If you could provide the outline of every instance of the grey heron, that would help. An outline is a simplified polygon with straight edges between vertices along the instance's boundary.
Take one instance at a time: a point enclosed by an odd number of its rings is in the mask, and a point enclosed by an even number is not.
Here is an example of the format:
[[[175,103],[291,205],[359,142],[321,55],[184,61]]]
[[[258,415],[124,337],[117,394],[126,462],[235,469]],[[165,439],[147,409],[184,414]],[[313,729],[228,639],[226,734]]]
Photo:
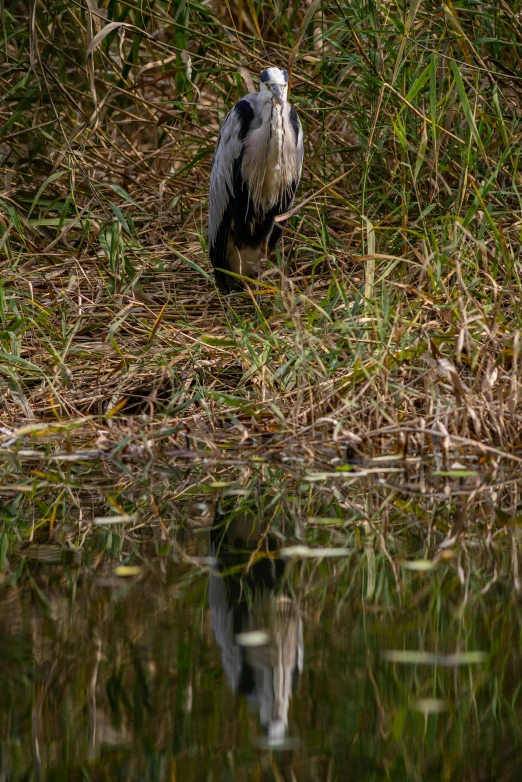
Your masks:
[[[288,714],[292,695],[302,671],[304,654],[302,621],[298,602],[287,594],[283,586],[285,563],[274,555],[278,547],[278,540],[268,530],[255,511],[241,508],[228,513],[217,508],[210,536],[210,553],[216,560],[217,570],[210,575],[209,602],[215,638],[220,648],[224,670],[234,692],[244,696],[249,707],[258,711],[262,725],[270,742],[279,743],[285,738],[288,728]],[[252,562],[253,555],[258,549],[273,556],[262,556]],[[244,644],[245,635],[252,640],[257,636],[254,644]]]
[[[245,95],[225,117],[216,144],[210,182],[208,235],[209,253],[218,287],[225,293],[242,286],[242,281],[233,274],[251,278],[258,278],[262,260],[275,247],[281,236],[284,222],[275,224],[274,217],[285,212],[292,206],[301,175],[303,158],[303,132],[296,110],[287,102],[288,72],[275,67],[269,67],[260,74],[260,92]]]

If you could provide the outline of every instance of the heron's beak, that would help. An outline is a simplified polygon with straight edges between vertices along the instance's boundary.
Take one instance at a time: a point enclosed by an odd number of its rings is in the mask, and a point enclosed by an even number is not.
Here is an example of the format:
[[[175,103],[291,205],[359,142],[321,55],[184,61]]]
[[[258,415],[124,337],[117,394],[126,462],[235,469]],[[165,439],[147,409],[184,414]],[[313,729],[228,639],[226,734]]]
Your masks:
[[[278,105],[282,106],[284,103],[284,97],[283,88],[281,85],[273,84],[272,83],[271,88],[273,98]]]

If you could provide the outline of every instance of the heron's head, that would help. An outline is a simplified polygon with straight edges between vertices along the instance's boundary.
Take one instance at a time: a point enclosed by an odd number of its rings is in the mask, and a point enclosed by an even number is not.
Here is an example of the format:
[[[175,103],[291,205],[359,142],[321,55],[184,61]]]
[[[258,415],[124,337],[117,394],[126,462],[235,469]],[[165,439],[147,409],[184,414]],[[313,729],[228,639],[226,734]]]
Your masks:
[[[288,72],[275,67],[269,67],[260,74],[260,92],[273,100],[275,104],[282,106],[285,102],[287,98],[288,84]]]

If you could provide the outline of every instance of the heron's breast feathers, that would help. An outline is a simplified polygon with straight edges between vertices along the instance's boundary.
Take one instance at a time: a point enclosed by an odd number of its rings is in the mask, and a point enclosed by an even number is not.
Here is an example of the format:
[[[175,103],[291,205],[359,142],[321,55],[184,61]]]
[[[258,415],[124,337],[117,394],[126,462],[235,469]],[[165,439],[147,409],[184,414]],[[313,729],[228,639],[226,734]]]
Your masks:
[[[261,213],[266,212],[285,199],[297,182],[300,174],[298,157],[293,130],[288,119],[288,106],[284,106],[284,116],[279,111],[271,115],[271,105],[267,103],[263,110],[266,115],[258,128],[252,129],[245,138],[242,166],[242,178],[248,184],[249,196],[256,212]]]

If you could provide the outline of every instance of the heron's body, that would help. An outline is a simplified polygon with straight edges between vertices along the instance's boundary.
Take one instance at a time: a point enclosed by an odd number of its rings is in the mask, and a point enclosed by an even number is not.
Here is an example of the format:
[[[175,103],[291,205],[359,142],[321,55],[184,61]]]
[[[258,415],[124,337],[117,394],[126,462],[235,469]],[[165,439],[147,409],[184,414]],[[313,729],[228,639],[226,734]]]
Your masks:
[[[230,684],[234,691],[245,696],[249,705],[257,710],[270,739],[282,740],[287,732],[291,697],[303,668],[304,649],[302,620],[299,605],[284,589],[284,560],[275,556],[279,543],[257,514],[248,510],[222,515],[222,507],[217,507],[210,537],[210,553],[216,560],[216,568],[210,575],[209,602],[215,639],[220,647],[223,665]],[[237,638],[244,633],[265,632],[270,631],[262,644],[253,647],[243,646]],[[253,559],[255,552],[266,554]]]
[[[224,292],[241,285],[241,281],[232,275],[254,278],[258,276],[262,259],[275,247],[281,235],[282,224],[274,224],[274,218],[288,210],[292,205],[301,174],[303,155],[303,133],[297,114],[286,100],[287,72],[271,68],[261,73],[261,90],[257,93],[249,94],[236,104],[226,117],[217,140],[210,183],[209,224],[209,251],[218,285]]]

